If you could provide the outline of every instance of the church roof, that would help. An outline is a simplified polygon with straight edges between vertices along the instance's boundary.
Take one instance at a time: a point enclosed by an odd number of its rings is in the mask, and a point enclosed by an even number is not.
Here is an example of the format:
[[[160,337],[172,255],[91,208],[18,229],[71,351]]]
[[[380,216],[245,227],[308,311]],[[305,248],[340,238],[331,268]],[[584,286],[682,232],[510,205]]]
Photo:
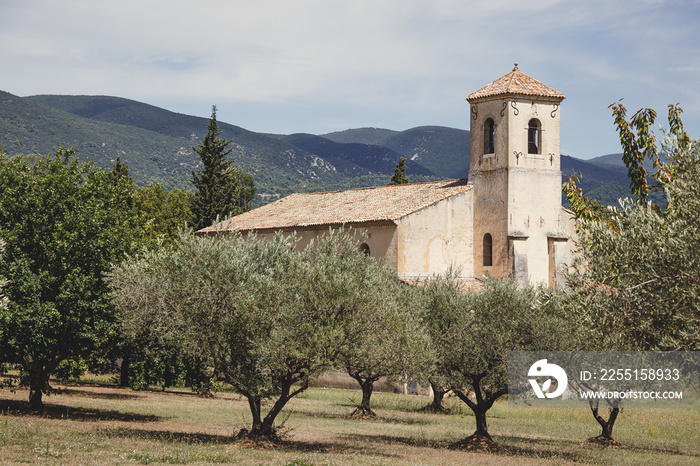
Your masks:
[[[516,64],[512,71],[504,76],[494,81],[481,89],[470,94],[466,99],[470,102],[480,99],[502,95],[514,95],[537,96],[553,98],[562,100],[566,97],[560,92],[521,72]]]
[[[471,189],[465,179],[365,188],[342,191],[315,193],[296,193],[269,204],[226,220],[198,231],[199,234],[212,234],[223,231],[271,230],[345,224],[376,222],[393,222],[407,215],[445,199]]]

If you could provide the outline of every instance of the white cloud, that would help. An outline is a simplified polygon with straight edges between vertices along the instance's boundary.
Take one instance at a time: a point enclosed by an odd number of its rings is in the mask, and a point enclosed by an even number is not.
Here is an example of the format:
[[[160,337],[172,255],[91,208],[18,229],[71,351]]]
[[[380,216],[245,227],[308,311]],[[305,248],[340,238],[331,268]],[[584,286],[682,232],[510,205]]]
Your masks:
[[[585,2],[501,0],[481,1],[447,0],[201,0],[197,1],[145,0],[102,2],[83,0],[11,0],[0,3],[0,59],[4,69],[2,90],[22,95],[45,93],[111,94],[163,105],[178,112],[201,107],[200,116],[207,116],[211,103],[220,103],[220,120],[228,116],[225,108],[246,109],[246,113],[231,110],[232,123],[262,131],[331,131],[328,125],[356,122],[360,126],[385,126],[437,123],[466,128],[469,122],[463,97],[509,71],[517,60],[523,71],[565,93],[571,102],[580,102],[580,109],[568,109],[572,130],[563,125],[563,135],[573,152],[617,150],[615,135],[600,138],[580,135],[579,128],[607,135],[611,127],[605,102],[623,97],[652,101],[687,98],[698,107],[697,87],[700,35],[696,24],[700,11],[697,2],[680,1],[590,0]],[[689,122],[698,126],[698,112],[685,110]]]

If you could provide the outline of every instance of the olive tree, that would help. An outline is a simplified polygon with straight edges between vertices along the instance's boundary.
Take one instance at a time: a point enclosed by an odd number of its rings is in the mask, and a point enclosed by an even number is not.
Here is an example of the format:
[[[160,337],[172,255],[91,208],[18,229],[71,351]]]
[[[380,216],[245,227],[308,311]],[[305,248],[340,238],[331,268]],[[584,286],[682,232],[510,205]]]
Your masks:
[[[424,373],[432,358],[431,342],[418,313],[414,298],[416,293],[413,288],[399,283],[394,272],[384,267],[382,275],[378,274],[373,278],[376,282],[374,286],[365,290],[367,300],[374,305],[360,308],[358,314],[348,320],[346,341],[341,351],[340,358],[349,375],[359,383],[362,391],[362,400],[351,416],[376,418],[376,414],[372,411],[370,404],[375,382],[384,376],[392,378],[420,377]]]
[[[295,252],[295,238],[277,235],[271,240],[233,235],[210,238],[184,234],[170,247],[148,252],[144,256],[127,260],[114,269],[109,276],[115,303],[120,311],[126,332],[134,334],[145,331],[166,344],[175,344],[188,358],[199,358],[216,378],[231,385],[235,391],[247,399],[252,417],[252,428],[240,432],[251,437],[276,438],[274,421],[288,401],[306,389],[311,377],[337,364],[340,352],[347,339],[348,322],[376,304],[374,296],[365,292],[377,283],[377,275],[387,276],[380,263],[364,256],[352,235],[342,231],[330,231],[302,252]],[[269,400],[272,404],[266,413],[263,408]]]
[[[606,346],[596,349],[630,350],[698,350],[700,330],[700,236],[696,227],[700,214],[700,190],[697,180],[700,175],[700,143],[690,140],[680,122],[677,108],[669,107],[671,131],[664,140],[660,150],[655,147],[644,152],[664,154],[666,162],[659,162],[655,176],[657,189],[663,190],[668,205],[658,206],[644,198],[644,202],[625,200],[616,208],[609,208],[604,219],[583,208],[576,212],[580,240],[580,254],[576,270],[568,277],[572,288],[585,304],[586,327]],[[586,198],[581,192],[572,190],[570,185],[564,188],[568,197]],[[643,179],[632,183],[642,194],[649,191]]]
[[[436,352],[436,371],[455,395],[473,411],[476,427],[474,434],[461,441],[459,446],[468,448],[494,445],[488,430],[486,414],[496,401],[507,393],[507,352],[512,351],[533,351],[562,349],[563,342],[571,331],[555,291],[530,287],[519,288],[516,281],[509,279],[487,279],[481,289],[464,290],[456,280],[448,277],[431,279],[426,288],[426,310],[425,315]]]

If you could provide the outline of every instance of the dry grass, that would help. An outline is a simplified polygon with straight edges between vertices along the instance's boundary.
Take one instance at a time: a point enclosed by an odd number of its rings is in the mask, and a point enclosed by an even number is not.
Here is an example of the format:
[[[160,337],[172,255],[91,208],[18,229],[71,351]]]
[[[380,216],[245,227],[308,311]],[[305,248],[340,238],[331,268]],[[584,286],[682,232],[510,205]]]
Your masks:
[[[426,397],[379,393],[373,394],[373,408],[381,419],[376,421],[346,419],[360,399],[360,391],[352,390],[312,388],[291,402],[281,416],[284,442],[279,445],[232,441],[232,435],[250,422],[247,406],[238,396],[228,393],[218,393],[215,399],[203,399],[185,391],[141,392],[101,386],[74,385],[61,387],[62,392],[45,398],[47,410],[40,416],[26,413],[27,391],[0,391],[0,457],[3,464],[121,464],[125,463],[208,464],[461,464],[466,462],[486,464],[700,464],[700,413],[696,410],[628,410],[620,415],[615,437],[624,445],[619,448],[601,448],[584,441],[597,434],[597,424],[586,410],[540,410],[508,409],[505,403],[498,403],[489,413],[490,430],[499,447],[498,453],[476,453],[447,448],[473,432],[473,419],[457,399],[447,399],[452,415],[428,414],[418,411],[430,401]]]

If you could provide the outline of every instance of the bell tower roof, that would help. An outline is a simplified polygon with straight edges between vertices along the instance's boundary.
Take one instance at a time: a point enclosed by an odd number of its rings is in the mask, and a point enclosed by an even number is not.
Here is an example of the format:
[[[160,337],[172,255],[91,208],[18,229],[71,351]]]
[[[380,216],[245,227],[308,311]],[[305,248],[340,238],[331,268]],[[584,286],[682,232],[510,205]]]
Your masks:
[[[516,62],[513,70],[509,73],[487,85],[481,89],[470,94],[467,99],[470,103],[479,100],[497,96],[517,95],[545,97],[560,101],[566,98],[562,93],[523,73],[519,69]]]

